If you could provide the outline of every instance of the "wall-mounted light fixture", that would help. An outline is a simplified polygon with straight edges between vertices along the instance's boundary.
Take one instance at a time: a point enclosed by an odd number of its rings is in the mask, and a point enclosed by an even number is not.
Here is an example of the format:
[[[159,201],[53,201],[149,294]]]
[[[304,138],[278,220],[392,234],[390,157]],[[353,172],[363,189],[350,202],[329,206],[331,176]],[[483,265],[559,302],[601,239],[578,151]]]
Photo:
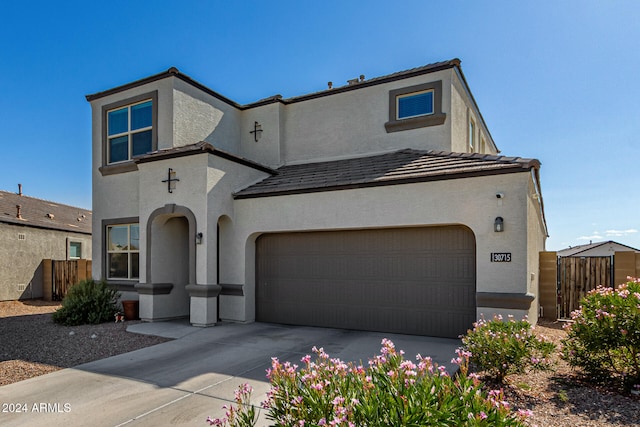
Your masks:
[[[497,232],[503,232],[504,230],[504,221],[502,217],[496,217],[494,223],[494,231]]]
[[[202,232],[198,232],[196,235],[196,244],[202,244],[203,240],[203,234]]]

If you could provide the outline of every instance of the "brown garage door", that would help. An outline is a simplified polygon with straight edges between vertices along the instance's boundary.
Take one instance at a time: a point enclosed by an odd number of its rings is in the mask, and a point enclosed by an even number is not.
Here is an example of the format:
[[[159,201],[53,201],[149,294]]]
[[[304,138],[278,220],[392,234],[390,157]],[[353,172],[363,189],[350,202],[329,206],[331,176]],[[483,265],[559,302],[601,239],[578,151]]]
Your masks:
[[[475,237],[468,228],[460,226],[268,234],[260,236],[256,243],[257,282],[256,297],[256,317],[258,321],[291,324],[446,337],[457,337],[471,327],[476,318],[475,297]]]

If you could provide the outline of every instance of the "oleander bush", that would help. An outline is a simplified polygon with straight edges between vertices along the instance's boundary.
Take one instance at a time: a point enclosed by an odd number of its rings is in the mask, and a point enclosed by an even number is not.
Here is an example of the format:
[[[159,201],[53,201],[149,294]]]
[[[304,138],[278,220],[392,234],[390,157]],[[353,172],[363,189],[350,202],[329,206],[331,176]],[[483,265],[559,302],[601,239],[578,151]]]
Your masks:
[[[74,326],[84,324],[96,324],[114,320],[114,315],[119,311],[118,300],[118,292],[108,287],[105,281],[96,281],[89,279],[80,282],[70,288],[67,294],[63,299],[61,308],[53,313],[53,320],[57,323],[63,324],[69,326]]]
[[[506,320],[499,315],[488,321],[483,318],[474,323],[474,328],[462,337],[463,348],[470,353],[470,361],[478,370],[483,371],[491,378],[502,383],[507,375],[526,372],[530,369],[541,370],[547,370],[553,367],[550,357],[556,348],[555,344],[540,336],[534,334],[532,325],[525,319],[516,321],[511,315]]]
[[[380,353],[370,360],[368,366],[346,363],[314,347],[315,361],[308,355],[301,359],[302,366],[280,361],[275,357],[267,374],[271,387],[263,406],[267,418],[277,426],[525,426],[524,418],[531,415],[530,411],[512,411],[501,390],[484,391],[477,375],[468,373],[468,354],[460,349],[457,357],[451,361],[459,366],[457,375],[451,376],[428,357],[416,356],[416,363],[404,359],[402,351],[397,351],[391,341],[384,339]],[[249,402],[252,389],[244,383],[236,392],[236,406],[225,406],[226,418],[206,419],[210,425],[221,426],[246,427],[255,425],[257,414]]]
[[[580,308],[571,314],[572,322],[566,326],[567,336],[563,343],[563,356],[571,366],[580,367],[590,379],[615,385],[620,385],[629,391],[636,385],[640,385],[640,282],[636,279],[628,278],[628,282],[619,286],[615,289],[608,287],[599,287],[591,291],[582,299]]]

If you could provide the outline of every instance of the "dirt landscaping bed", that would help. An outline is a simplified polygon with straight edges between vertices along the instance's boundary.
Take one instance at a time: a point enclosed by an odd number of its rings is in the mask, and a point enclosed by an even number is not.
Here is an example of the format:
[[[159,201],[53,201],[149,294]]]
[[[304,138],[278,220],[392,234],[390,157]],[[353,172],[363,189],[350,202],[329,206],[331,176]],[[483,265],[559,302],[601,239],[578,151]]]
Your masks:
[[[61,369],[127,352],[165,342],[165,338],[146,336],[126,332],[126,326],[134,322],[114,323],[68,327],[52,323],[52,314],[60,304],[40,301],[0,302],[0,386],[41,375]],[[640,426],[640,398],[622,394],[616,390],[586,383],[570,366],[560,358],[558,351],[555,356],[556,368],[554,372],[532,372],[525,375],[510,376],[505,386],[487,383],[487,388],[503,388],[508,402],[515,408],[533,410],[533,415],[528,421],[530,426],[550,427]],[[536,332],[550,338],[560,347],[560,341],[565,335],[561,322],[547,323],[541,322],[536,328]]]
[[[117,323],[112,322],[96,325],[86,325],[70,327],[55,324],[52,319],[52,314],[61,304],[36,300],[0,302],[0,386],[9,384],[62,369],[120,354],[168,341],[164,338],[135,334],[126,332],[126,327],[134,322],[130,321]]]
[[[622,394],[617,390],[587,383],[581,375],[560,358],[560,353],[558,350],[554,356],[556,364],[554,372],[535,371],[522,375],[514,375],[507,377],[507,386],[487,383],[488,388],[503,388],[507,400],[513,407],[532,410],[533,416],[528,419],[529,425],[543,427],[580,427],[613,426],[640,426],[640,398]],[[563,322],[541,322],[535,328],[536,333],[551,339],[560,350],[562,339],[567,335],[563,328]]]

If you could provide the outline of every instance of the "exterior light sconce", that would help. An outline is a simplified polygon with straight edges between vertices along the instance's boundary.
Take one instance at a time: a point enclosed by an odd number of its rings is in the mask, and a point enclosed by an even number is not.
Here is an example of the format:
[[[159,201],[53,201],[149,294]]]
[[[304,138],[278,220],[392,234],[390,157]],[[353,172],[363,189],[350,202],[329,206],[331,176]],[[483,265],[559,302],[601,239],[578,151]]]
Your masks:
[[[203,241],[203,234],[202,232],[198,232],[196,235],[196,244],[201,245]]]
[[[494,231],[497,232],[503,232],[504,230],[504,221],[502,217],[496,217],[494,223]]]

